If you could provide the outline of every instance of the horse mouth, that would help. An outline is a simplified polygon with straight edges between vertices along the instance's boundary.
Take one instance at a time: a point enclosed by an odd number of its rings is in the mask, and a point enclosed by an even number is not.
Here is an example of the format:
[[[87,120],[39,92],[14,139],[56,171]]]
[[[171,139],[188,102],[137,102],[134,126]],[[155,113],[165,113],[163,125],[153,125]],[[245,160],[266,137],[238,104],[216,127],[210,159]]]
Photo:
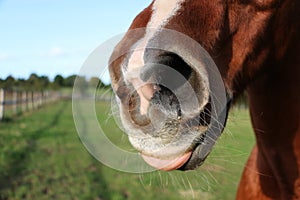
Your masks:
[[[157,156],[156,153],[149,155],[145,154],[141,152],[142,157],[146,163],[155,168],[164,171],[181,170],[183,171],[188,170],[192,170],[202,165],[204,161],[210,152],[205,149],[209,144],[206,144],[207,137],[209,137],[208,133],[211,117],[210,119],[211,105],[209,101],[204,108],[198,116],[193,118],[186,121],[182,121],[180,126],[185,127],[181,131],[180,135],[184,133],[187,134],[191,134],[192,131],[195,136],[193,141],[192,140],[188,146],[185,146],[186,150],[178,153],[169,157],[163,156]],[[165,154],[169,154],[166,151]],[[168,148],[165,149],[168,151]]]
[[[150,114],[150,120],[147,116],[140,115],[139,104],[131,100],[131,106],[135,105],[135,108],[129,107],[128,113],[131,118],[130,122],[125,121],[122,123],[134,125],[141,133],[128,133],[129,140],[134,147],[140,152],[142,157],[146,163],[155,168],[163,171],[182,170],[191,170],[200,167],[210,152],[211,144],[206,140],[210,137],[209,128],[211,124],[211,101],[209,100],[197,114],[193,113],[193,117],[185,117],[180,108],[174,101],[178,103],[176,97],[172,96],[172,92],[166,90],[164,94],[173,100],[168,104],[171,105],[172,112],[168,110],[168,114],[161,126],[156,119],[161,120],[166,111],[161,106],[163,97],[160,96],[162,91],[155,93],[150,102],[150,106],[148,110],[148,117]],[[132,130],[132,126],[128,129]],[[147,134],[140,134],[143,132]]]
[[[210,92],[208,77],[204,70],[192,66],[176,54],[158,52],[158,56],[153,60],[148,61],[149,63],[139,69],[139,71],[130,71],[123,78],[118,85],[114,87],[120,103],[119,107],[122,124],[133,147],[138,150],[146,162],[151,166],[160,170],[168,171],[175,170],[191,170],[200,166],[204,161],[210,152],[219,134],[215,134],[210,129],[215,126],[214,106]]]

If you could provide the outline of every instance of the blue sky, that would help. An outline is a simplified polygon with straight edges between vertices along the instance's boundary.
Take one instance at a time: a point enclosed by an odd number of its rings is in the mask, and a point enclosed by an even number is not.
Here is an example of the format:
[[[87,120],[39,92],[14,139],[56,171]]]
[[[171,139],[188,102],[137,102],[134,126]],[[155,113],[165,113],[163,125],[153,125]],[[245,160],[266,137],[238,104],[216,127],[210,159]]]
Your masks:
[[[87,57],[94,49],[106,40],[117,34],[122,33],[126,31],[134,17],[152,1],[150,0],[80,0],[76,1],[68,0],[0,0],[0,78],[6,78],[9,74],[17,78],[26,78],[32,73],[36,73],[40,75],[48,75],[51,79],[57,74],[61,74],[65,76],[76,74]]]

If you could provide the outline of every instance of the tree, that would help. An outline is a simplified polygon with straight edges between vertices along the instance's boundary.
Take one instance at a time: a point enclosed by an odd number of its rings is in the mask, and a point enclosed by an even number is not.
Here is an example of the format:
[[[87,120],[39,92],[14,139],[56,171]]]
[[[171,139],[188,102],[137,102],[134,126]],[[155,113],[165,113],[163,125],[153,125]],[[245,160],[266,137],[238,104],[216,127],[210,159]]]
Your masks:
[[[15,80],[11,75],[9,76],[5,79],[3,84],[3,88],[8,89],[13,89],[15,85]]]
[[[97,77],[94,77],[90,78],[90,79],[88,83],[89,87],[96,87],[103,86],[103,85],[102,81],[98,78]]]
[[[53,86],[54,84],[54,88],[59,88],[65,86],[65,79],[60,75],[56,75],[54,79]]]
[[[3,88],[4,80],[0,78],[0,88]]]
[[[38,79],[38,84],[40,88],[38,89],[43,89],[48,87],[50,82],[48,77],[46,76],[40,76]]]
[[[75,80],[77,76],[76,75],[72,75],[68,77],[67,77],[64,82],[64,86],[69,87],[73,87]]]
[[[27,82],[26,86],[27,84],[27,89],[32,90],[43,90],[48,87],[50,82],[48,77],[46,76],[38,76],[37,74],[33,73],[29,76],[29,77],[27,81],[25,82]]]
[[[38,88],[38,80],[39,78],[37,74],[33,73],[29,76],[29,77],[27,81],[28,89],[33,90],[37,88]]]
[[[76,86],[79,92],[82,94],[86,95],[88,91],[87,92],[88,87],[88,83],[85,78],[86,77],[81,76],[77,76],[76,79]]]
[[[16,88],[21,89],[26,89],[27,81],[25,79],[21,78],[20,78],[16,80],[14,85],[15,85]]]

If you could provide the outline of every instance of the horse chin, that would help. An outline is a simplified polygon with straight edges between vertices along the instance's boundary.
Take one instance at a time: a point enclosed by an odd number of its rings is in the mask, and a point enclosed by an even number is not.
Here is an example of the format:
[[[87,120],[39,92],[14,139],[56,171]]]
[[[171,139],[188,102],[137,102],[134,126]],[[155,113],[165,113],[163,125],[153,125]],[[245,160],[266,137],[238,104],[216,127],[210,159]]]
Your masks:
[[[209,151],[205,150],[205,146],[202,144],[198,144],[194,149],[192,152],[190,159],[183,165],[179,168],[177,169],[180,170],[184,171],[189,170],[193,170],[199,167],[203,164],[210,152],[210,149]],[[208,148],[211,149],[212,147],[212,146]]]
[[[204,131],[181,132],[178,140],[165,144],[160,143],[163,138],[154,138],[152,137],[142,138],[131,136],[128,137],[132,145],[139,151],[146,162],[151,166],[155,168],[163,171],[182,170],[182,171],[195,169],[202,165],[209,154],[214,144],[206,143],[206,138],[209,137],[208,133]],[[203,129],[207,129],[207,127],[200,127]],[[185,135],[190,135],[185,138],[182,136],[187,136]]]

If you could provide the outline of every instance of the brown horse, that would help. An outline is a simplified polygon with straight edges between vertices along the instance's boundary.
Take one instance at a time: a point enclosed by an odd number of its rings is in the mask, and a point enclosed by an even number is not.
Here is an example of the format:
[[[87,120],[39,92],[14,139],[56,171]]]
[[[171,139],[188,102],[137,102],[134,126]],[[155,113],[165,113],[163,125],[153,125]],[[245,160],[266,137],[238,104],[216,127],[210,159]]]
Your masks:
[[[199,43],[209,54],[218,68],[225,86],[226,96],[228,103],[244,91],[247,91],[253,128],[256,136],[256,144],[245,167],[240,183],[236,199],[300,199],[300,12],[300,1],[296,0],[160,0],[155,0],[136,17],[129,29],[145,28],[145,30],[133,33],[129,31],[116,48],[112,57],[109,69],[111,76],[113,89],[120,101],[121,118],[124,126],[134,147],[138,149],[147,163],[161,170],[173,170],[178,169],[185,170],[197,168],[205,159],[211,148],[202,148],[210,145],[206,141],[213,136],[208,130],[212,122],[212,111],[211,94],[208,89],[207,74],[202,72],[206,67],[195,66],[192,61],[194,57],[184,54],[180,55],[176,52],[148,48],[153,42],[160,39],[164,28],[174,30],[188,36]],[[183,86],[187,83],[193,88],[199,108],[189,108],[189,92],[185,92],[178,100],[174,91],[186,91]],[[189,51],[188,47],[181,47],[181,51]],[[176,77],[176,73],[181,75],[183,79]],[[171,38],[174,42],[177,46],[176,38]],[[165,69],[164,66],[169,66],[171,70]],[[121,52],[126,52],[120,56],[116,56]],[[174,43],[168,42],[169,47]],[[173,69],[175,74],[170,74]]]

